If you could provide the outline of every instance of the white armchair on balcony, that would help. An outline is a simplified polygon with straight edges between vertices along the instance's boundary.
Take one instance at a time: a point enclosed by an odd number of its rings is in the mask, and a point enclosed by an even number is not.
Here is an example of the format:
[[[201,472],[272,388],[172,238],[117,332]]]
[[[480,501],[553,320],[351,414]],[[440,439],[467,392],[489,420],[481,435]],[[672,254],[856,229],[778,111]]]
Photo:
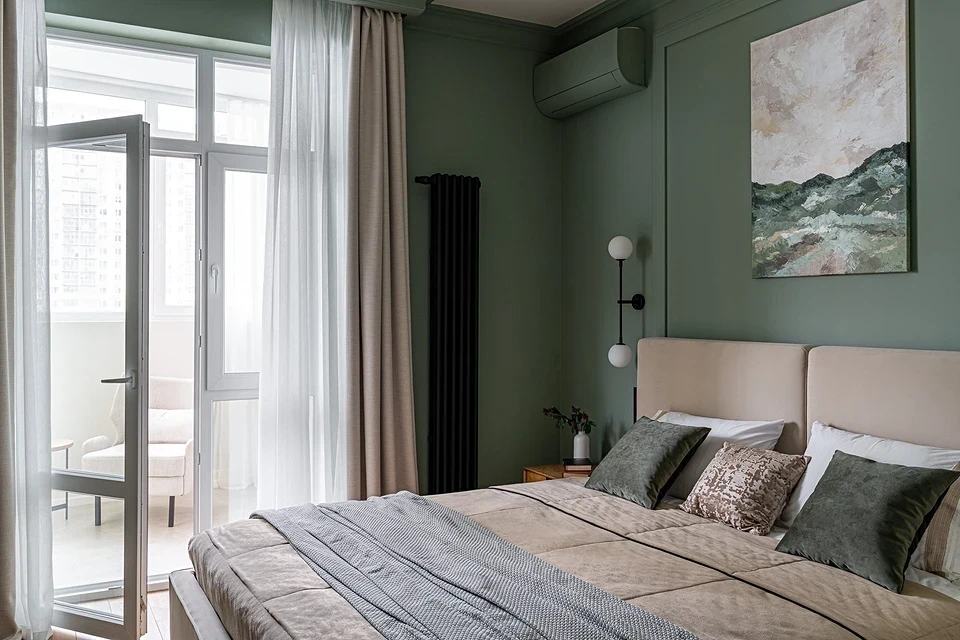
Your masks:
[[[168,497],[168,527],[174,527],[175,498],[192,493],[194,480],[193,379],[152,377],[149,380],[149,402],[148,421],[149,495]],[[106,436],[99,436],[86,440],[81,447],[81,468],[85,471],[115,475],[124,475],[124,430],[125,386],[119,385],[109,414],[118,435],[112,440]],[[100,497],[95,497],[95,524],[100,527],[101,521]]]

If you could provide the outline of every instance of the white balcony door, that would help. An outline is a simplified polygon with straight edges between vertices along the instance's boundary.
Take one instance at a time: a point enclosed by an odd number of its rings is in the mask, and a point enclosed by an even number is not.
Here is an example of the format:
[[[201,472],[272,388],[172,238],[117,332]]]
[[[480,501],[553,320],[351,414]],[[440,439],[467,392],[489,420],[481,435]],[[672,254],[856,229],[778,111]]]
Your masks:
[[[110,315],[121,320],[111,324],[104,348],[88,357],[84,375],[52,380],[53,442],[54,536],[53,562],[55,599],[54,625],[104,638],[132,640],[146,632],[147,532],[146,528],[148,367],[149,339],[149,125],[138,115],[49,126],[48,166],[50,174],[50,302],[52,314]],[[90,425],[77,409],[90,395],[102,396],[112,407],[108,420],[115,437],[99,435],[80,442],[60,437],[57,431],[66,425],[96,431],[106,425]],[[51,341],[51,361],[74,357],[80,345],[65,331]]]

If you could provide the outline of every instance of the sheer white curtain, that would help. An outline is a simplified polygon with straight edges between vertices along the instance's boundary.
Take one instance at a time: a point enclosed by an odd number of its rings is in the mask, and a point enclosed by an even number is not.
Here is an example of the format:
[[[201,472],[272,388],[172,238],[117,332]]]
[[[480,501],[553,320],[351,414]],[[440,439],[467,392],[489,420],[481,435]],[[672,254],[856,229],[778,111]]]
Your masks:
[[[274,0],[271,50],[272,82],[271,122],[268,159],[268,203],[264,284],[263,346],[260,379],[260,409],[258,507],[272,508],[302,503],[339,500],[346,497],[346,409],[344,382],[346,375],[346,234],[348,125],[351,24],[351,6],[328,0]]]
[[[228,170],[224,175],[225,211],[230,212],[225,221],[224,263],[231,274],[225,285],[224,364],[227,372],[259,371],[261,366],[263,277],[264,273],[264,226],[267,180],[263,174]],[[256,402],[244,401],[214,402],[213,423],[214,489],[240,490],[257,485],[258,411]],[[237,517],[249,516],[240,508]]]
[[[50,407],[49,320],[45,110],[46,94],[46,50],[43,0],[2,0],[2,155],[3,177],[2,264],[3,290],[0,294],[0,347],[0,467],[0,551],[0,638],[46,638],[50,629],[53,604],[49,411]]]

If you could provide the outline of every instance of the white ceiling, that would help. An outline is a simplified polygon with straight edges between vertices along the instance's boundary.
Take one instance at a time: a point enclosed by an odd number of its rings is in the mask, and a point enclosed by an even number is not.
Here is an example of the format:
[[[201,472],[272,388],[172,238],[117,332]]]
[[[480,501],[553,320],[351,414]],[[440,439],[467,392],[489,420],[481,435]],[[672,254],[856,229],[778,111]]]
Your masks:
[[[604,0],[435,0],[433,4],[445,6],[552,27],[557,27],[587,10],[602,3]]]

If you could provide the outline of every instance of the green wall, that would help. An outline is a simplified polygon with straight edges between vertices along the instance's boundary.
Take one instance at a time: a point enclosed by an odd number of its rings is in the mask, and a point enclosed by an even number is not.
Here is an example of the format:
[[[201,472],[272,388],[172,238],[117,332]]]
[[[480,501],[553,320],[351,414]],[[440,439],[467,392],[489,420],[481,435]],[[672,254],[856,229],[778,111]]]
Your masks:
[[[270,42],[272,8],[272,0],[46,0],[46,12],[162,30],[268,46]]]
[[[645,325],[628,310],[624,340],[631,344],[644,335],[960,350],[960,221],[955,158],[960,139],[955,106],[960,99],[954,63],[960,52],[952,27],[960,21],[960,4],[951,0],[917,0],[913,10],[912,33],[915,271],[905,274],[752,280],[750,265],[750,127],[749,42],[853,3],[849,0],[744,0],[738,3],[717,3],[714,11],[700,11],[703,1],[678,0],[636,22],[654,36],[651,82],[648,90],[563,121],[563,385],[564,397],[598,411],[608,429],[600,439],[610,443],[632,418],[633,369],[615,370],[604,359],[605,350],[616,331],[615,268],[605,253],[605,241],[614,234],[644,236],[652,246],[643,258],[633,258],[624,278],[627,296],[642,285],[650,303]],[[663,100],[666,124],[661,126],[654,107]],[[665,219],[657,195],[665,195]],[[601,442],[594,442],[594,455],[600,454]]]
[[[429,187],[412,183],[415,176],[442,173],[473,175],[482,179],[480,259],[479,485],[520,481],[523,466],[558,461],[559,451],[554,427],[540,415],[540,407],[557,403],[560,397],[560,316],[561,312],[560,193],[560,124],[539,114],[531,96],[533,66],[545,58],[542,54],[408,28],[405,32],[409,198],[409,220],[416,408],[421,484],[426,481],[429,360]]]
[[[642,91],[595,108],[563,122],[561,253],[562,257],[562,350],[563,394],[567,405],[576,404],[589,412],[599,427],[591,436],[593,459],[598,459],[632,423],[635,374],[633,366],[617,370],[607,362],[607,351],[618,338],[618,264],[608,255],[607,244],[615,236],[624,235],[634,240],[635,252],[624,264],[624,298],[639,292],[647,296],[647,308],[639,313],[627,305],[623,312],[624,341],[631,346],[645,333],[653,335],[663,330],[656,323],[663,298],[653,292],[654,282],[648,266],[659,257],[653,253],[650,196],[652,184],[652,158],[649,147],[649,124],[644,126],[643,115],[649,113],[651,92]],[[569,433],[560,436],[565,456],[571,454],[572,441]]]

